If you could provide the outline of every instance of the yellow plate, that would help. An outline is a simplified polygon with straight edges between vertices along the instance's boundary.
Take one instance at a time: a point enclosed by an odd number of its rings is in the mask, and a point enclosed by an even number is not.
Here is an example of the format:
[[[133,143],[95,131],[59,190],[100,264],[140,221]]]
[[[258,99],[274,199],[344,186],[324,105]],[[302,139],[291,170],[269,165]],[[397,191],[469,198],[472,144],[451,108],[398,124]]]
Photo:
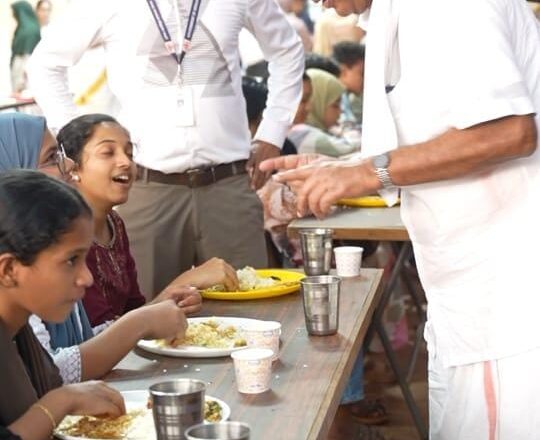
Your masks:
[[[383,198],[378,196],[364,196],[366,197],[350,198],[342,199],[338,201],[338,205],[356,207],[386,207],[387,205]],[[399,198],[398,201],[399,204]]]
[[[260,269],[256,271],[259,276],[264,277],[274,277],[279,278],[280,283],[273,286],[247,291],[226,292],[202,291],[201,294],[204,298],[222,300],[242,300],[257,299],[281,296],[297,291],[300,287],[300,280],[306,276],[304,273],[279,269]]]

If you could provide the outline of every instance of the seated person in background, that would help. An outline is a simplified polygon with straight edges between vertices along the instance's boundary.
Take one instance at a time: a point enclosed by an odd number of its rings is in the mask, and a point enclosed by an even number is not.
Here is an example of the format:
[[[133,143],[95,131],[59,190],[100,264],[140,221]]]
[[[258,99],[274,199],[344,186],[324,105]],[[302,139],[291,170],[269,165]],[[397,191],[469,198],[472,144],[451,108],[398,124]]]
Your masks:
[[[290,247],[287,238],[283,236],[282,231],[276,233],[273,229],[275,221],[269,211],[269,201],[265,199],[270,190],[274,188],[281,189],[281,187],[273,184],[271,178],[258,192],[259,197],[262,199],[264,216],[265,236],[267,244],[267,250],[270,267],[296,267],[294,260],[301,261],[300,255],[294,255],[294,248]],[[260,82],[250,77],[243,77],[242,82],[243,93],[245,98],[249,127],[252,137],[254,136],[262,119],[262,114],[266,104],[268,90],[264,82]],[[281,155],[292,154],[297,154],[296,148],[287,137],[281,151]],[[305,105],[305,96],[303,95],[300,106]],[[276,225],[279,228],[283,221],[278,221]],[[287,210],[285,210],[285,216],[289,217]],[[291,208],[296,200],[292,200]]]
[[[91,244],[93,233],[92,214],[90,208],[76,191],[63,183],[38,172],[17,170],[0,173],[0,415],[0,426],[6,428],[1,438],[32,440],[50,439],[56,426],[67,414],[119,416],[126,411],[120,393],[101,382],[92,382],[61,387],[62,379],[52,361],[36,339],[28,324],[29,315],[36,314],[46,321],[61,322],[67,317],[76,301],[84,296],[84,289],[92,283],[92,276],[86,265],[85,256]],[[186,326],[185,315],[177,307],[179,323],[178,332],[183,335]]]
[[[343,121],[361,124],[362,120],[362,99],[364,83],[364,72],[365,48],[363,44],[356,43],[347,41],[336,44],[333,49],[333,58],[339,65],[340,70],[339,79],[341,83],[345,86],[346,90],[342,97],[341,108]]]
[[[140,338],[166,338],[176,336],[179,330],[178,316],[183,316],[182,312],[173,301],[165,301],[158,304],[137,309],[125,315],[113,323],[107,330],[92,338],[94,334],[81,301],[75,303],[67,320],[60,324],[51,322],[44,323],[37,315],[31,316],[29,321],[40,341],[49,351],[58,367],[65,384],[103,376],[123,357],[131,350]],[[47,129],[44,118],[17,113],[0,114],[0,173],[21,168],[35,168],[54,177],[68,181],[74,164],[56,144],[56,140]],[[174,293],[181,299],[183,295],[193,295],[191,290],[177,288]],[[184,311],[193,310],[193,304],[187,304]]]
[[[246,103],[246,109],[251,136],[253,139],[262,119],[262,115],[265,108],[268,94],[268,89],[266,83],[247,76],[242,77],[242,89]],[[297,154],[296,147],[286,138],[281,151],[281,155],[293,154]]]
[[[345,89],[338,79],[330,74],[319,69],[309,69],[303,79],[304,96],[311,96],[307,114],[303,113],[297,114],[288,136],[297,149],[298,153],[323,153],[335,157],[348,154],[358,150],[360,146],[359,141],[352,143],[348,139],[332,135],[329,130],[336,125],[341,113],[340,104],[342,95]]]

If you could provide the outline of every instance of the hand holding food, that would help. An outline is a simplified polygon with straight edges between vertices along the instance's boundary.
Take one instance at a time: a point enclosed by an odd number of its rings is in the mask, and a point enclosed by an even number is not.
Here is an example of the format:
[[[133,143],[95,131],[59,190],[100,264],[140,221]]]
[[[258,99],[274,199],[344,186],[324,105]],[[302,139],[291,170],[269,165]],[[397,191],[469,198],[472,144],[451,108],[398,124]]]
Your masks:
[[[171,299],[176,302],[179,307],[183,310],[185,314],[192,314],[201,310],[202,304],[202,298],[198,290],[194,287],[178,284],[173,282],[166,288],[153,300],[151,304],[155,304],[159,302]]]
[[[244,268],[236,271],[236,275],[238,279],[238,288],[235,290],[242,291],[247,291],[261,288],[270,287],[277,284],[278,281],[270,277],[262,277],[257,274],[256,270],[249,266],[247,266]],[[226,285],[222,284],[216,284],[206,290],[217,291],[229,291]]]
[[[184,311],[178,306],[174,300],[169,299],[158,303],[149,305],[139,309],[144,316],[141,322],[146,326],[143,339],[158,339],[183,338],[187,327],[187,322]]]
[[[107,385],[102,381],[90,381],[86,382],[67,385],[52,392],[62,393],[70,405],[68,413],[73,414],[82,414],[100,416],[108,416],[117,417],[125,413],[125,408],[124,401],[120,393]]]

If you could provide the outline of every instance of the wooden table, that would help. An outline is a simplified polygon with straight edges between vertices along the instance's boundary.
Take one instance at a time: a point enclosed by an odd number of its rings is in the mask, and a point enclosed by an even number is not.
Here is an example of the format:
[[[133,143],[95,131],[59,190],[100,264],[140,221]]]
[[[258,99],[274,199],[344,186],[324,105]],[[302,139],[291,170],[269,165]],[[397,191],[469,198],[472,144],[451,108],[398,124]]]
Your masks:
[[[274,363],[270,391],[257,395],[244,395],[237,392],[233,367],[231,358],[197,359],[164,357],[148,353],[138,349],[128,355],[106,379],[119,390],[147,389],[151,384],[168,379],[186,377],[204,380],[208,383],[207,393],[226,401],[232,409],[231,419],[249,423],[252,429],[252,440],[281,440],[326,439],[341,397],[381,294],[380,283],[383,271],[379,269],[364,269],[360,278],[342,280],[340,302],[339,331],[337,335],[322,337],[308,336],[305,327],[302,302],[300,293],[269,299],[245,301],[216,301],[204,300],[203,315],[246,317],[280,321],[282,325],[280,360]]]
[[[297,236],[300,229],[313,228],[329,228],[334,230],[334,239],[390,241],[396,254],[396,260],[378,304],[365,342],[367,347],[376,332],[379,336],[390,364],[421,439],[428,439],[428,430],[423,420],[418,407],[412,395],[408,382],[413,372],[420,346],[423,342],[423,331],[426,320],[426,316],[420,296],[405,269],[405,263],[412,254],[412,246],[406,229],[401,220],[399,206],[388,208],[341,208],[323,220],[319,220],[313,217],[295,220],[289,224],[288,230],[289,236]],[[420,324],[417,329],[413,352],[406,368],[403,372],[383,324],[382,319],[386,306],[396,286],[401,277],[415,305],[419,316]]]
[[[306,218],[295,220],[290,223],[288,231],[290,236],[298,236],[298,229],[309,228],[315,228],[322,227],[334,229],[334,238],[339,239],[362,240],[403,241],[409,241],[409,236],[407,231],[401,220],[399,207],[392,207],[390,208],[339,208],[337,212],[321,221],[313,217]]]

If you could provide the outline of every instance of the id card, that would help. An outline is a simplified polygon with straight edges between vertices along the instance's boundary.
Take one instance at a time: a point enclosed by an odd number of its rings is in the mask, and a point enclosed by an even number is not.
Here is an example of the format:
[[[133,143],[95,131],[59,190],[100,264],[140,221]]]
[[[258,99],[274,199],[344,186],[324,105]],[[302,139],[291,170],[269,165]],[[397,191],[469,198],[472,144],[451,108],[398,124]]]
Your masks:
[[[176,90],[176,94],[175,98],[176,104],[176,112],[175,110],[177,125],[183,127],[191,127],[195,125],[194,108],[193,92],[192,88],[188,86],[184,86]]]

